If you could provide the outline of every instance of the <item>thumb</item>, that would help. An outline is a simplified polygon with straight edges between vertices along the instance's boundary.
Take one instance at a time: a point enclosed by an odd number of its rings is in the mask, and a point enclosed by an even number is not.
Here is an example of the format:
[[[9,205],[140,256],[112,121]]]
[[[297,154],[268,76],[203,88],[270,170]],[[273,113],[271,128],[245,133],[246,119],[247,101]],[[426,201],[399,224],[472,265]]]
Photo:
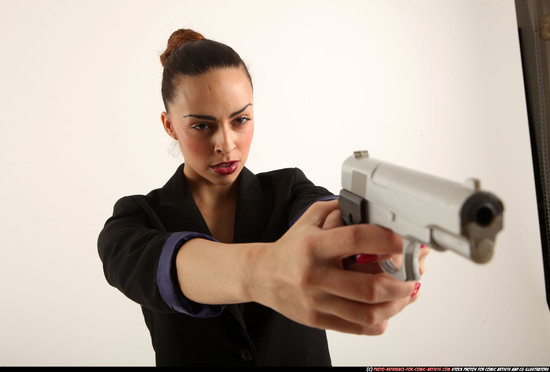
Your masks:
[[[299,220],[301,220],[306,223],[320,228],[324,228],[325,223],[328,217],[331,216],[331,221],[330,226],[335,228],[335,221],[336,216],[332,216],[332,214],[336,214],[340,215],[339,208],[338,200],[336,198],[335,200],[325,201],[319,201],[310,206]]]
[[[335,210],[333,210],[326,218],[322,227],[324,229],[322,230],[343,226],[343,224],[342,215],[339,209]]]

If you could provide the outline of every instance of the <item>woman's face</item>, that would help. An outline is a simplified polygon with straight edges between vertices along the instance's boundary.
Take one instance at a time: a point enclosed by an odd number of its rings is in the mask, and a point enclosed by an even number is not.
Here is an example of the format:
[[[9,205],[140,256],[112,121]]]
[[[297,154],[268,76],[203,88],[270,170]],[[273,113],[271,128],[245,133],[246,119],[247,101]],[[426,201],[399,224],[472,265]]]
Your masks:
[[[168,104],[168,113],[163,112],[161,116],[164,127],[168,134],[178,142],[185,161],[184,173],[190,181],[199,182],[215,185],[231,185],[236,179],[245,165],[249,152],[254,130],[253,111],[253,95],[251,83],[243,68],[218,68],[198,76],[180,76],[177,82],[175,100]]]

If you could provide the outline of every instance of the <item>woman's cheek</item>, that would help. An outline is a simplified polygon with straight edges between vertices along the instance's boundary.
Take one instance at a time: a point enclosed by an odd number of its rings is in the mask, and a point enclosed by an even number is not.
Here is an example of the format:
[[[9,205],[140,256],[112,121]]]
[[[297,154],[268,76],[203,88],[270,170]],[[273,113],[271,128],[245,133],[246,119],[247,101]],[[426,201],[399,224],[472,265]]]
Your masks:
[[[200,140],[196,138],[191,138],[184,136],[180,141],[180,145],[182,148],[182,152],[187,154],[193,157],[202,157],[208,154],[205,144]]]
[[[249,129],[244,133],[243,138],[243,139],[246,149],[247,154],[250,148],[254,133],[254,125],[250,125]]]

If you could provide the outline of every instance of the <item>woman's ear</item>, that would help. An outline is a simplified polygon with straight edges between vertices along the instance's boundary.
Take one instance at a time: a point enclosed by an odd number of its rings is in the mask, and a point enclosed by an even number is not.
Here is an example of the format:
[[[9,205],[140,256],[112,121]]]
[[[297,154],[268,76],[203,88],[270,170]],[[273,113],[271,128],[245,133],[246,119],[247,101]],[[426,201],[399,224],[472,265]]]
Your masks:
[[[176,140],[178,140],[177,135],[175,131],[172,123],[169,118],[169,116],[167,112],[162,112],[161,115],[161,120],[163,124],[163,126],[168,135],[172,138]]]

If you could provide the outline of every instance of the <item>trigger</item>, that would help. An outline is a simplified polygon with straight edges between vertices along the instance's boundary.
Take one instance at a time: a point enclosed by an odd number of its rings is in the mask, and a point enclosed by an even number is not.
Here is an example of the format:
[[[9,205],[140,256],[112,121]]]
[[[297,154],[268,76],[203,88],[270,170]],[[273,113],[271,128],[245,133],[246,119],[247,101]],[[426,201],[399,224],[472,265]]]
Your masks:
[[[401,268],[397,268],[391,259],[380,263],[379,264],[383,271],[394,278],[403,281],[415,281],[419,280],[421,276],[420,274],[418,254],[421,244],[416,241],[403,238],[403,260]]]

